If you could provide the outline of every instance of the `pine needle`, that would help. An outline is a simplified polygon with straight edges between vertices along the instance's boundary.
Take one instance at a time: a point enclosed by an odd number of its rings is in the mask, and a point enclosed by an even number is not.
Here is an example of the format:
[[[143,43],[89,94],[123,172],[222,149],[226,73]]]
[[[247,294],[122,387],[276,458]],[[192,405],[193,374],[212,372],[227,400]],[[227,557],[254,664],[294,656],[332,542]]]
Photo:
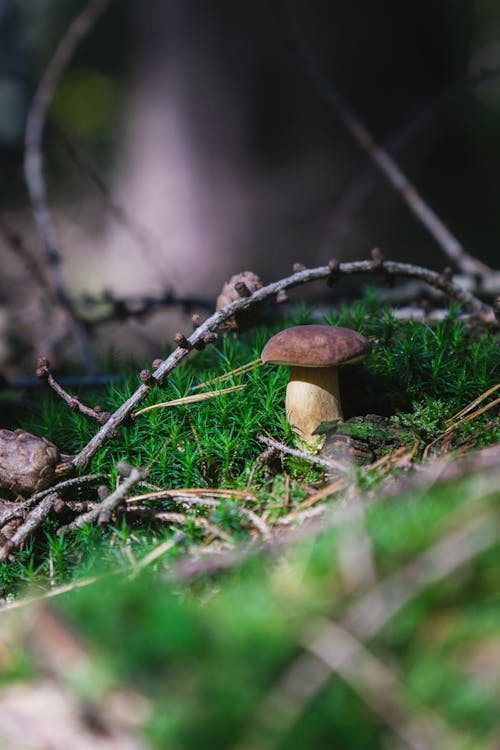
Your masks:
[[[155,491],[138,495],[129,496],[126,500],[127,503],[133,503],[142,502],[146,500],[159,499],[187,495],[203,497],[203,496],[214,497],[231,498],[243,500],[247,499],[255,501],[258,499],[253,492],[229,489],[209,488],[184,488],[168,489]]]
[[[224,389],[188,396],[161,403],[151,405],[132,413],[132,417],[136,418],[138,416],[157,409],[180,405],[187,405],[193,403],[199,402],[226,394],[232,393],[241,390],[246,387],[245,384]]]
[[[494,386],[486,391],[474,400],[468,405],[457,413],[447,420],[447,422],[451,423],[460,418],[463,417],[478,406],[484,400],[490,395],[496,391],[500,388],[500,382]]]
[[[192,387],[193,391],[212,385],[215,382],[222,382],[229,379],[246,373],[258,368],[258,367],[262,366],[262,362],[260,358],[251,361],[229,372],[219,376],[217,376],[208,381],[202,383]]]

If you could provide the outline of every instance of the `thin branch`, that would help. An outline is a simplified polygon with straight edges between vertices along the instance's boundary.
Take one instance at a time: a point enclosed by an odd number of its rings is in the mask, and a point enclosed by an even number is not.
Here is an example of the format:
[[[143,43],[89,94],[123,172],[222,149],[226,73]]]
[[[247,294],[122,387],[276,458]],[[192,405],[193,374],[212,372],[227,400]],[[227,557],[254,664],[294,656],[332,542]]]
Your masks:
[[[92,407],[86,406],[78,397],[70,395],[55,379],[50,370],[50,364],[47,358],[39,356],[38,360],[36,374],[39,379],[45,380],[50,387],[69,407],[72,411],[79,412],[98,421],[101,424],[105,424],[111,414],[102,410],[100,406]]]
[[[124,375],[119,373],[97,373],[86,375],[76,375],[62,376],[58,377],[58,381],[62,386],[78,388],[93,388],[107,386],[124,380]],[[5,381],[2,374],[2,381],[0,384],[0,388],[9,389],[36,389],[42,387],[46,386],[39,378],[33,377],[5,378]]]
[[[0,549],[0,563],[6,561],[13,550],[19,548],[44,521],[50,513],[58,497],[57,493],[51,492],[31,511],[24,522],[10,539]]]
[[[217,508],[221,506],[222,501],[211,498],[195,497],[188,495],[186,489],[180,489],[176,490],[168,490],[164,492],[149,493],[145,495],[133,496],[127,499],[128,506],[127,511],[133,511],[137,509],[135,505],[139,500],[149,500],[161,498],[162,496],[180,505]],[[247,518],[254,527],[266,538],[270,538],[271,532],[264,520],[253,511],[239,504],[235,504],[234,509],[236,512]],[[251,493],[239,492],[235,491],[226,493],[227,497],[256,500],[255,496]],[[159,516],[157,511],[146,505],[144,511],[152,513],[157,517],[161,517],[161,511]],[[214,494],[213,491],[208,490],[206,494]]]
[[[413,560],[379,583],[356,603],[350,607],[342,621],[342,626],[363,640],[373,638],[400,610],[419,595],[422,591],[443,579],[500,541],[500,524],[494,514],[486,513],[477,517],[446,536]]]
[[[132,216],[128,212],[116,199],[106,182],[90,159],[77,145],[63,129],[57,127],[57,132],[66,151],[73,162],[87,177],[97,190],[109,212],[120,225],[127,231],[150,262],[154,263],[156,268],[162,260],[165,270],[167,267],[165,256],[160,243],[153,235],[148,228],[144,226]]]
[[[7,223],[4,219],[0,219],[0,232],[6,244],[24,264],[31,277],[44,293],[50,296],[53,301],[57,301],[54,292],[34,258],[32,254],[25,244],[21,234]]]
[[[461,270],[472,276],[480,276],[483,280],[495,273],[491,268],[466,252],[463,246],[421,196],[415,187],[392,157],[378,145],[368,129],[342,99],[339,93],[323,74],[303,40],[296,23],[292,20],[296,46],[306,71],[322,99],[333,108],[348,131],[361,148],[365,151],[395,190],[399,193],[409,208],[445,253]]]
[[[343,473],[350,472],[351,467],[339,462],[330,460],[325,460],[299,450],[291,448],[284,444],[271,439],[262,435],[258,435],[257,440],[272,449],[281,453],[292,456],[328,471],[334,470]]]
[[[186,312],[201,310],[213,311],[213,299],[203,297],[185,296],[177,296],[168,290],[159,296],[127,297],[115,297],[109,294],[103,297],[98,297],[86,294],[81,300],[75,300],[75,305],[79,310],[80,318],[84,321],[87,328],[92,328],[106,324],[130,319],[139,320],[147,317],[157,310],[172,307],[180,307]],[[102,313],[92,311],[104,308]]]
[[[42,143],[46,116],[59,80],[79,43],[86,36],[111,0],[90,0],[86,7],[72,22],[61,40],[38,85],[27,118],[25,136],[25,156],[24,165],[25,177],[35,220],[41,239],[47,265],[58,301],[68,316],[75,338],[79,345],[88,368],[95,369],[95,361],[87,332],[75,313],[71,298],[62,269],[62,261],[52,215],[48,205],[47,192],[43,169]]]
[[[58,535],[80,529],[89,524],[97,522],[102,523],[108,523],[113,512],[124,500],[132,488],[144,479],[144,470],[133,467],[128,477],[126,477],[116,490],[107,497],[98,505],[87,512],[78,516],[69,524],[58,529]]]
[[[260,288],[247,297],[241,298],[227,305],[207,318],[185,341],[185,345],[177,347],[168,358],[163,361],[151,375],[151,383],[162,384],[168,374],[179,365],[193,348],[199,348],[212,341],[214,333],[221,325],[236,313],[246,310],[255,305],[261,303],[285,290],[307,283],[324,279],[331,281],[342,275],[369,274],[380,274],[384,276],[402,276],[410,278],[417,278],[438,289],[460,304],[468,308],[486,322],[496,323],[492,308],[468,292],[457,286],[445,276],[425,268],[411,264],[377,260],[345,263],[330,262],[327,266],[300,270],[288,277]],[[73,460],[74,466],[81,466],[93,456],[102,444],[148,395],[151,389],[151,384],[142,384],[112,415],[106,423]]]
[[[105,477],[101,474],[88,475],[77,477],[61,481],[47,489],[39,491],[26,500],[12,503],[0,513],[0,528],[4,526],[8,521],[25,514],[24,513],[49,494],[56,492],[58,495],[66,488],[96,481]]]
[[[395,157],[408,147],[409,142],[429,129],[458,99],[483,83],[500,77],[500,65],[490,68],[483,68],[477,73],[457,82],[439,92],[416,111],[410,114],[402,128],[388,138],[382,147]],[[330,228],[324,242],[337,245],[342,237],[347,237],[356,220],[356,216],[363,202],[375,188],[375,179],[378,173],[369,162],[362,172],[353,178],[347,186],[329,221]],[[494,277],[482,278],[482,287],[489,290],[500,287],[500,273],[495,273]]]
[[[439,715],[420,705],[409,695],[403,683],[399,681],[388,667],[367,650],[364,644],[342,627],[330,621],[325,620],[315,623],[319,630],[318,636],[302,644],[312,655],[325,663],[331,671],[340,675],[347,684],[351,686],[372,710],[413,750],[456,750],[467,745],[467,741],[449,726]]]

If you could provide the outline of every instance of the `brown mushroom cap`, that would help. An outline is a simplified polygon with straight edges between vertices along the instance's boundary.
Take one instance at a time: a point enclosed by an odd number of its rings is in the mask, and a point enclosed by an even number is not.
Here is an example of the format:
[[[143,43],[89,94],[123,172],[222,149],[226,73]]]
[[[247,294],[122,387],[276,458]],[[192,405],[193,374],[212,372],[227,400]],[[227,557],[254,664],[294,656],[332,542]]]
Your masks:
[[[265,345],[261,355],[262,362],[275,364],[308,367],[331,367],[348,363],[366,356],[370,351],[370,342],[356,331],[342,327],[337,327],[325,325],[302,325],[282,330],[274,335]]]

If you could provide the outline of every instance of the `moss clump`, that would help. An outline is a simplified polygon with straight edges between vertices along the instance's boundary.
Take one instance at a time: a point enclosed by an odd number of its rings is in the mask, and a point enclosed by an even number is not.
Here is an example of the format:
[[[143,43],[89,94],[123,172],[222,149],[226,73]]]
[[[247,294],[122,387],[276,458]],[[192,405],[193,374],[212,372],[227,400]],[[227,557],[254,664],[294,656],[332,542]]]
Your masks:
[[[159,488],[225,488],[242,492],[250,481],[255,498],[247,508],[272,522],[298,507],[309,491],[322,488],[323,473],[294,458],[272,464],[259,460],[264,448],[256,436],[265,432],[279,441],[293,443],[294,438],[286,421],[284,401],[288,374],[285,367],[265,366],[226,381],[223,386],[245,384],[245,390],[198,404],[155,410],[136,419],[131,427],[122,427],[119,438],[105,443],[86,470],[102,474],[104,482],[112,486],[116,479],[116,463],[121,460],[150,468],[148,481]],[[419,439],[422,448],[441,434],[453,414],[500,381],[500,348],[494,334],[487,330],[480,335],[467,329],[452,310],[446,320],[434,326],[399,322],[369,297],[326,317],[323,322],[355,328],[374,343],[371,356],[358,365],[350,366],[347,378],[340,374],[346,418],[362,417],[338,428],[369,445],[377,442],[376,456]],[[183,512],[185,521],[163,525],[143,519],[137,522],[122,516],[115,527],[103,529],[87,528],[62,539],[56,537],[57,519],[49,522],[35,540],[17,555],[14,563],[0,565],[0,587],[6,596],[22,581],[44,583],[50,569],[54,582],[64,582],[89,572],[93,560],[103,558],[110,564],[128,566],[131,555],[139,557],[181,527],[186,533],[186,541],[168,554],[175,556],[185,547],[207,543],[207,531],[200,526],[200,516],[218,526],[221,544],[248,538],[255,528],[238,500],[227,496],[208,508],[198,505],[182,506],[168,498],[149,503],[153,511]],[[284,326],[311,322],[310,312],[303,307],[294,318],[280,323],[271,330],[260,328],[238,339],[230,335],[187,360],[169,376],[167,390],[153,390],[144,405],[190,395],[193,386],[216,377],[258,358],[267,339]],[[54,442],[65,454],[79,451],[97,429],[86,417],[72,412],[50,392],[19,426]],[[498,423],[489,412],[463,425],[453,435],[454,444],[483,446],[500,438]],[[124,381],[96,394],[79,393],[86,403],[99,403],[105,410],[113,412],[138,386],[138,376],[134,373]],[[367,414],[385,415],[392,421],[382,429],[363,417]],[[72,499],[77,501],[95,497],[95,488],[79,488]],[[285,470],[290,479],[282,482]]]

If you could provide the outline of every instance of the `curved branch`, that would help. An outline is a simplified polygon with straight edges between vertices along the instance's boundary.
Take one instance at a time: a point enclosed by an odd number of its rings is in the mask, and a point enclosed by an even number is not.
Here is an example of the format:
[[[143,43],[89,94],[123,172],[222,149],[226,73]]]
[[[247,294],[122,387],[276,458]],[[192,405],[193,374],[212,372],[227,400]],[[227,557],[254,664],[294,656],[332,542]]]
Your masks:
[[[42,144],[46,115],[60,77],[67,65],[79,43],[88,33],[111,0],[91,0],[82,12],[73,20],[59,44],[38,85],[27,118],[25,136],[24,172],[34,217],[41,239],[47,265],[57,299],[69,318],[73,332],[88,367],[93,368],[95,363],[86,329],[75,313],[62,268],[61,256],[52,215],[48,205],[46,185],[43,170]]]
[[[390,154],[377,143],[369,130],[343,99],[339,92],[322,71],[303,38],[293,11],[289,8],[290,25],[297,51],[306,72],[321,99],[334,110],[346,129],[392,186],[401,196],[406,205],[448,257],[463,272],[472,276],[478,276],[484,281],[494,273],[493,269],[467,252],[462,244],[420,194],[415,186]]]
[[[193,348],[201,348],[212,340],[214,332],[225,322],[234,315],[276,296],[281,292],[310,282],[323,279],[334,280],[340,275],[369,274],[381,274],[385,276],[404,276],[422,280],[438,289],[488,322],[494,322],[495,318],[492,308],[456,285],[449,279],[433,271],[410,264],[378,260],[340,263],[331,260],[329,265],[310,269],[303,269],[287,277],[256,290],[248,297],[243,297],[227,305],[213,314],[206,320],[187,338],[181,335],[176,337],[181,344],[153,372],[147,384],[143,383],[112,415],[99,431],[72,461],[75,467],[83,466],[94,455],[101,445],[147,396],[151,389],[151,384],[162,384],[168,374],[176,368]]]

